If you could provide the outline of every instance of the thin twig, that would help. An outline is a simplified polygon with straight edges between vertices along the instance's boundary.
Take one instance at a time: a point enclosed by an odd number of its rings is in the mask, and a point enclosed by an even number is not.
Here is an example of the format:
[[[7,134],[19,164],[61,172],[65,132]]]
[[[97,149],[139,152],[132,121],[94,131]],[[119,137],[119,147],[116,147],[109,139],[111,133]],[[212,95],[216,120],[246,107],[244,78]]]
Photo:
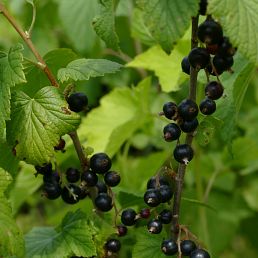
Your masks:
[[[34,3],[33,2],[31,3],[33,10],[33,12],[31,24],[29,29],[27,33],[29,36],[30,37],[32,33],[33,28],[35,23],[36,17],[36,7]]]

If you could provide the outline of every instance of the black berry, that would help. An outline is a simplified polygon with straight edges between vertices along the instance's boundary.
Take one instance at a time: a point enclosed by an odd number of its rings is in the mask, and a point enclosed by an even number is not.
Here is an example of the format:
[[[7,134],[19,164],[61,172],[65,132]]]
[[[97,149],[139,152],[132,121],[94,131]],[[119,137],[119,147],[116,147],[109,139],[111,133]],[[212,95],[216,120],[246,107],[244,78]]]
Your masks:
[[[61,196],[64,202],[68,203],[69,204],[74,204],[78,202],[79,202],[80,197],[81,193],[81,189],[77,185],[71,184],[67,185],[69,186],[63,188],[62,191]]]
[[[117,228],[117,232],[118,236],[120,236],[121,237],[126,235],[128,230],[127,231],[127,227],[123,225],[118,225]]]
[[[68,168],[66,172],[66,178],[68,182],[73,183],[77,182],[80,178],[80,171],[75,168]]]
[[[177,105],[175,103],[171,102],[168,102],[164,104],[163,107],[163,112],[166,118],[171,119],[169,120],[174,120],[176,116],[177,112]]]
[[[158,217],[160,221],[164,224],[169,224],[171,222],[172,218],[172,212],[170,210],[164,209],[159,215],[159,217]]]
[[[153,219],[149,221],[147,225],[148,231],[153,234],[159,234],[162,230],[162,224],[160,220],[156,219]]]
[[[192,253],[191,251],[190,258],[210,258],[210,256],[208,252],[202,249],[198,249],[194,250]]]
[[[151,189],[153,188],[149,189],[145,192],[144,196],[144,200],[147,205],[151,207],[156,207],[160,204],[162,199],[161,200],[161,195],[159,190],[157,189]]]
[[[233,56],[235,54],[236,50],[236,48],[234,48],[230,42],[228,37],[224,37],[220,45],[219,46],[218,52],[217,52],[219,56]]]
[[[136,215],[137,215],[135,211],[133,209],[129,208],[129,209],[124,210],[121,215],[121,220],[123,224],[127,226],[131,226],[135,224],[136,222]]]
[[[169,184],[166,179],[162,176],[161,176],[157,178],[156,177],[152,177],[148,180],[147,185],[147,189],[156,188],[161,185],[169,185]]]
[[[117,253],[121,248],[121,244],[119,240],[115,239],[110,239],[106,242],[105,247],[105,248],[108,252],[109,251],[113,253]]]
[[[112,202],[112,198],[106,193],[99,193],[95,200],[95,206],[101,211],[106,212],[112,209],[113,205]]]
[[[234,62],[233,57],[222,57],[218,55],[215,55],[212,62],[213,62],[213,64],[218,74],[222,71],[222,72],[227,70],[232,67]]]
[[[193,241],[189,240],[183,240],[182,242],[181,240],[180,246],[181,252],[184,256],[188,256],[197,248],[195,243]]]
[[[96,185],[97,189],[98,189],[98,193],[107,193],[107,186],[106,185],[103,181],[99,180],[98,181]]]
[[[166,255],[169,256],[175,255],[178,251],[178,247],[176,242],[174,240],[170,239],[168,240],[164,240],[161,245],[162,252]]]
[[[192,49],[188,56],[188,58],[190,65],[194,68],[200,70],[198,69],[203,69],[209,64],[210,60],[210,56],[207,50],[204,48],[197,47],[197,48]]]
[[[61,191],[62,191],[61,187],[58,183],[54,183],[48,182],[46,183],[45,183],[43,187],[45,195],[48,199],[52,200],[56,199],[61,195]]]
[[[149,208],[145,208],[141,210],[140,213],[141,218],[147,219],[148,218],[149,218],[151,213]]]
[[[192,160],[194,154],[193,150],[190,145],[186,144],[180,144],[182,145],[177,145],[174,151],[174,156],[175,160],[186,165]]]
[[[209,115],[213,114],[216,110],[216,104],[214,100],[207,98],[205,98],[205,99],[201,101],[200,105],[200,109],[201,113],[205,115]]]
[[[163,130],[164,137],[165,141],[170,142],[174,140],[180,139],[179,138],[181,134],[181,131],[178,125],[174,123],[169,123],[171,124],[166,125]]]
[[[108,172],[112,165],[111,159],[109,157],[106,153],[96,153],[98,154],[94,154],[90,159],[90,168],[91,168],[93,172],[101,174]]]
[[[206,15],[207,8],[208,2],[208,0],[201,0],[199,4],[199,14],[202,15]]]
[[[118,173],[113,171],[110,171],[106,173],[104,177],[105,182],[108,186],[113,187],[117,186],[120,182],[121,179],[119,174]]]
[[[209,98],[213,100],[216,100],[220,98],[223,95],[224,89],[220,82],[214,81],[212,81],[208,83],[205,88],[205,95]]]
[[[35,168],[37,172],[37,174],[43,174],[41,175],[47,174],[51,174],[52,172],[52,164],[50,163],[45,164],[44,166],[40,166],[36,165]]]
[[[196,118],[190,121],[182,121],[180,124],[180,128],[183,132],[188,133],[195,131],[199,124],[198,119]]]
[[[166,202],[170,201],[173,195],[173,193],[170,186],[166,185],[162,185],[161,187],[160,185],[159,192],[161,197],[161,201],[162,203],[166,203]]]
[[[190,121],[196,118],[198,114],[198,106],[194,101],[189,99],[184,99],[178,106],[178,112],[181,118],[186,121]]]
[[[183,72],[189,75],[190,75],[190,64],[188,58],[188,56],[187,56],[183,58],[181,62],[181,67]]]
[[[59,183],[60,181],[60,177],[58,173],[57,172],[53,172],[50,174],[44,174],[43,177],[43,182],[45,183],[49,182],[47,183]]]
[[[97,182],[98,182],[98,178],[97,174],[94,173],[90,171],[86,171],[82,173],[81,177],[81,181],[85,181],[88,187],[89,186],[91,187],[96,186]]]
[[[80,112],[84,110],[86,108],[88,103],[88,99],[86,95],[85,94],[81,92],[76,92],[78,93],[73,93],[68,97],[67,101],[69,105],[70,110],[74,111],[75,112]]]

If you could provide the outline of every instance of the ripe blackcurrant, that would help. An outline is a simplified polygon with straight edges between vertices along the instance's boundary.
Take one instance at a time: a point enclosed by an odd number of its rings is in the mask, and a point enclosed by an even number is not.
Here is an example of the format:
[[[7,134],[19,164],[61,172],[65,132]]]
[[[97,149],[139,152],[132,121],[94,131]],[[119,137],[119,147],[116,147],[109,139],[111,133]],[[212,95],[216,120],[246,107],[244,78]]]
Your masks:
[[[184,99],[178,106],[178,112],[181,118],[186,121],[190,121],[197,117],[198,113],[198,106],[193,100],[189,99]]]
[[[162,230],[162,224],[160,220],[156,219],[153,219],[149,221],[147,225],[148,231],[153,234],[159,234]]]
[[[221,83],[220,83],[216,81],[212,81],[208,83],[205,88],[205,94],[209,99],[216,100],[218,99],[223,95],[224,89]]]
[[[60,138],[58,145],[54,146],[54,149],[57,151],[64,150],[65,146],[66,143],[64,139]]]
[[[117,186],[120,182],[121,178],[119,174],[118,173],[113,171],[110,171],[106,173],[104,177],[105,182],[108,186],[113,187]]]
[[[141,210],[140,213],[141,218],[147,219],[148,218],[149,218],[151,213],[149,208],[145,208]]]
[[[112,164],[111,160],[107,154],[105,153],[95,153],[90,159],[90,168],[91,168],[93,172],[97,173],[102,174],[106,173],[111,168]]]
[[[171,200],[171,199],[173,195],[173,193],[170,186],[166,185],[161,185],[163,186],[160,186],[159,190],[161,198],[161,202],[164,203],[165,203]]]
[[[107,186],[106,185],[103,181],[99,180],[98,181],[96,185],[97,189],[98,189],[98,193],[107,193]]]
[[[42,166],[40,166],[36,165],[35,168],[37,172],[37,174],[43,174],[41,175],[47,174],[51,174],[52,172],[52,164],[50,163],[48,163]]]
[[[171,102],[168,102],[164,104],[163,107],[163,112],[166,118],[171,119],[169,120],[174,120],[176,116],[177,112],[177,105],[175,103]]]
[[[67,101],[69,105],[70,110],[74,111],[75,112],[79,112],[83,111],[86,107],[88,103],[88,99],[86,95],[85,94],[81,92],[76,92],[78,93],[73,93],[68,97]]]
[[[190,64],[188,58],[188,56],[187,56],[183,58],[181,62],[181,67],[183,72],[189,75],[190,75]]]
[[[180,139],[179,138],[181,134],[181,131],[178,125],[174,123],[169,123],[171,124],[166,125],[163,130],[164,137],[165,141],[170,142],[174,140]]]
[[[174,151],[174,157],[177,161],[186,165],[192,160],[194,154],[193,150],[190,145],[186,144],[179,144],[181,145],[177,145]]]
[[[129,209],[124,210],[121,215],[121,221],[124,225],[129,226],[131,226],[135,224],[136,222],[136,215],[137,215],[135,211],[133,209],[129,208]]]
[[[208,2],[208,0],[201,0],[199,4],[199,14],[202,15],[206,15],[207,8]]]
[[[77,182],[80,178],[80,171],[75,168],[68,168],[66,172],[66,178],[68,182],[73,183]]]
[[[81,189],[81,191],[79,195],[79,199],[82,200],[86,198],[88,196],[89,192],[88,193],[87,189]]]
[[[199,38],[201,42],[208,44],[217,44],[221,42],[223,37],[223,31],[221,25],[215,21],[211,18],[207,18],[203,23],[199,25],[198,30],[198,38]]]
[[[204,48],[197,47],[197,48],[192,49],[188,56],[188,58],[190,65],[194,68],[198,70],[201,69],[203,69],[209,64],[210,60],[210,56],[207,50]]]
[[[194,250],[192,253],[191,251],[190,258],[210,258],[210,256],[208,252],[202,249],[198,249]]]
[[[158,217],[160,221],[164,224],[169,224],[171,222],[172,218],[172,212],[170,210],[166,209],[162,210],[164,211],[161,211]]]
[[[180,127],[183,132],[188,133],[195,131],[199,124],[198,119],[196,118],[190,121],[183,121],[180,123]]]
[[[64,202],[68,203],[69,204],[74,204],[78,202],[79,202],[80,197],[81,193],[81,188],[76,185],[72,184],[67,185],[69,186],[63,188],[62,191],[61,196]]]
[[[230,42],[228,37],[223,37],[223,39],[219,46],[218,53],[218,55],[223,57],[224,56],[233,56],[235,54],[236,50],[236,48],[234,48]]]
[[[182,242],[181,240],[180,246],[181,252],[184,256],[188,256],[197,248],[195,243],[193,241],[189,240],[183,240]]]
[[[81,181],[85,181],[88,187],[89,186],[91,187],[96,186],[97,182],[98,182],[98,178],[97,174],[96,174],[91,171],[86,171],[82,173],[81,177]]]
[[[225,71],[232,67],[234,62],[233,57],[229,56],[230,57],[222,57],[218,55],[215,55],[212,62],[213,62],[213,64],[217,72],[220,71],[218,72],[223,71]]]
[[[118,236],[120,236],[121,237],[126,235],[128,230],[127,231],[127,227],[123,225],[118,225],[117,228],[117,232]]]
[[[214,100],[207,98],[205,98],[205,99],[201,101],[200,105],[200,109],[201,113],[205,115],[209,115],[213,114],[216,110],[216,104]]]
[[[58,173],[56,172],[51,172],[53,173],[49,174],[48,173],[43,175],[43,182],[46,183],[60,183],[60,177]]]
[[[169,184],[166,179],[162,176],[161,176],[157,178],[156,177],[152,177],[148,180],[147,185],[147,189],[156,188],[159,186],[164,185],[169,185]]]
[[[156,207],[160,204],[162,199],[161,200],[161,195],[159,190],[157,189],[151,189],[153,188],[149,189],[145,192],[144,196],[144,200],[147,205],[151,207]]]
[[[112,202],[112,198],[106,193],[99,193],[95,200],[95,206],[101,211],[106,212],[112,209],[113,205]]]
[[[121,244],[119,240],[115,239],[110,239],[106,242],[105,247],[105,248],[108,252],[109,251],[113,253],[117,253],[121,248]]]
[[[170,239],[168,240],[164,240],[161,245],[162,252],[166,255],[169,256],[175,255],[178,251],[178,247],[176,242],[174,240]]]
[[[52,200],[56,199],[61,195],[61,191],[62,191],[61,187],[58,183],[54,183],[48,182],[46,183],[45,183],[43,187],[45,195],[48,199]]]

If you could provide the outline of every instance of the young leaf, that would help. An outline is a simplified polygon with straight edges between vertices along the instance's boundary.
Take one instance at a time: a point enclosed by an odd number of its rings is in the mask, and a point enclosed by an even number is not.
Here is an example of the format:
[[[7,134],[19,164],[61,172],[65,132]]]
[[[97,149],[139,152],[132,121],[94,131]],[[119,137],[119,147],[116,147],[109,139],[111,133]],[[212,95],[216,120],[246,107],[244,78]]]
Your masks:
[[[66,68],[61,68],[58,72],[58,79],[62,82],[67,81],[70,79],[76,81],[81,80],[87,80],[91,77],[97,77],[102,76],[106,73],[114,73],[118,71],[118,70],[123,66],[119,64],[108,60],[102,59],[86,59],[82,58],[84,59],[79,59],[75,60],[68,64]]]
[[[48,86],[43,88],[35,94],[33,99],[21,91],[15,91],[12,96],[12,108],[11,121],[8,121],[7,128],[7,141],[15,150],[16,155],[19,159],[35,165],[49,162],[50,158],[54,156],[54,147],[59,141],[60,136],[70,132],[76,129],[80,122],[80,118],[79,115],[69,110],[67,102],[63,99],[58,89],[52,86]]]
[[[257,33],[258,21],[257,17],[258,9],[258,1],[243,0],[241,1],[229,0],[209,0],[208,13],[210,13],[221,22],[225,35],[229,36],[230,40],[234,45],[238,47],[239,51],[248,57],[252,62],[256,62],[258,65],[258,46]]]
[[[93,22],[93,26],[97,34],[101,39],[105,41],[107,47],[112,48],[115,50],[119,50],[119,39],[117,34],[115,30],[115,19],[114,8],[115,10],[114,4],[114,0],[101,0],[100,3],[101,8],[100,9],[100,15],[96,17],[95,18]]]
[[[146,25],[155,39],[157,43],[159,43],[166,52],[170,53],[174,43],[181,38],[188,27],[190,23],[191,17],[196,15],[198,11],[198,1],[194,0],[183,0],[185,1],[177,0],[172,1],[162,0],[137,0],[138,7],[143,10],[144,14],[145,25]]]
[[[69,212],[64,218],[60,226],[56,229],[49,227],[38,227],[33,229],[25,236],[26,252],[26,257],[31,258],[35,258],[39,257],[43,258],[62,257],[69,257],[73,255],[87,257],[96,256],[96,251],[95,246],[93,240],[93,231],[91,227],[87,223],[87,217],[84,213],[79,210],[73,213]]]

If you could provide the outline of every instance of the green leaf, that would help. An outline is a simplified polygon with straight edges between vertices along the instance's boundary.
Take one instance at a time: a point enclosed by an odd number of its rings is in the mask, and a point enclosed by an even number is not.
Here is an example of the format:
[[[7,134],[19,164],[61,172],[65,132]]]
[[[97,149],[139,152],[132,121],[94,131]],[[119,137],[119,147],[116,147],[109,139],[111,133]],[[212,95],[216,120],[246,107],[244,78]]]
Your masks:
[[[112,48],[115,50],[119,50],[119,39],[117,34],[115,30],[115,16],[114,12],[115,6],[114,0],[100,0],[99,2],[101,7],[100,10],[100,15],[95,18],[93,22],[93,26],[98,36],[106,43],[107,47]]]
[[[100,107],[92,110],[82,122],[78,132],[82,140],[87,140],[87,145],[93,147],[95,152],[106,151],[110,156],[114,155],[119,148],[132,134],[136,130],[144,123],[146,122],[146,112],[148,112],[144,106],[149,106],[148,101],[148,91],[151,82],[149,77],[147,78],[136,87],[132,89],[126,88],[117,88],[109,94],[102,98]]]
[[[19,44],[10,48],[8,55],[0,51],[0,115],[0,140],[4,139],[4,131],[6,126],[5,121],[10,119],[10,101],[11,97],[10,88],[18,84],[26,81],[25,76],[23,72],[23,68],[22,63],[23,57],[21,53],[23,49],[23,45]]]
[[[257,201],[258,189],[257,185],[258,181],[257,178],[252,179],[254,180],[250,180],[250,182],[246,186],[243,191],[243,195],[250,208],[256,211],[258,211],[258,205]]]
[[[127,192],[123,191],[119,191],[117,197],[122,209],[134,206],[142,205],[144,204],[143,197],[144,196],[138,195],[137,195],[134,193]]]
[[[233,44],[238,47],[239,51],[249,58],[252,62],[256,62],[258,65],[258,44],[257,33],[258,21],[257,17],[258,9],[258,0],[223,0],[225,1],[217,0],[209,0],[208,10],[213,16],[219,20],[223,27],[225,33],[230,39]]]
[[[102,59],[86,59],[82,58],[84,59],[79,59],[75,60],[68,64],[66,68],[61,68],[58,72],[58,79],[62,82],[70,80],[70,79],[75,81],[82,80],[87,80],[91,77],[97,77],[102,76],[106,73],[114,73],[118,71],[118,70],[123,66],[119,64],[108,60]]]
[[[78,209],[75,213],[69,212],[64,218],[60,226],[56,229],[49,227],[38,227],[33,229],[27,234],[25,238],[26,248],[26,257],[29,258],[48,258],[57,257],[64,258],[72,256],[71,255],[88,257],[96,255],[96,251],[95,246],[93,240],[93,231],[91,227],[87,224],[87,216]]]
[[[12,216],[12,211],[10,205],[5,197],[4,193],[9,185],[12,181],[12,177],[7,172],[0,168],[0,225],[0,253],[1,257],[9,257],[14,256],[19,257],[23,257],[24,249],[24,244],[22,234],[20,230],[16,224]]]
[[[11,121],[8,122],[7,127],[7,138],[8,142],[15,150],[18,158],[34,165],[49,162],[50,158],[54,156],[54,147],[59,141],[60,136],[70,132],[76,129],[80,122],[79,114],[69,111],[67,102],[63,98],[57,88],[51,86],[47,86],[36,93],[33,99],[21,91],[14,92],[12,96],[12,108]]]
[[[191,17],[196,15],[198,11],[198,1],[194,0],[183,0],[185,1],[177,0],[172,1],[164,0],[137,0],[138,7],[143,10],[145,23],[157,43],[159,43],[166,52],[170,53],[174,43],[181,38],[189,26],[190,25]]]

